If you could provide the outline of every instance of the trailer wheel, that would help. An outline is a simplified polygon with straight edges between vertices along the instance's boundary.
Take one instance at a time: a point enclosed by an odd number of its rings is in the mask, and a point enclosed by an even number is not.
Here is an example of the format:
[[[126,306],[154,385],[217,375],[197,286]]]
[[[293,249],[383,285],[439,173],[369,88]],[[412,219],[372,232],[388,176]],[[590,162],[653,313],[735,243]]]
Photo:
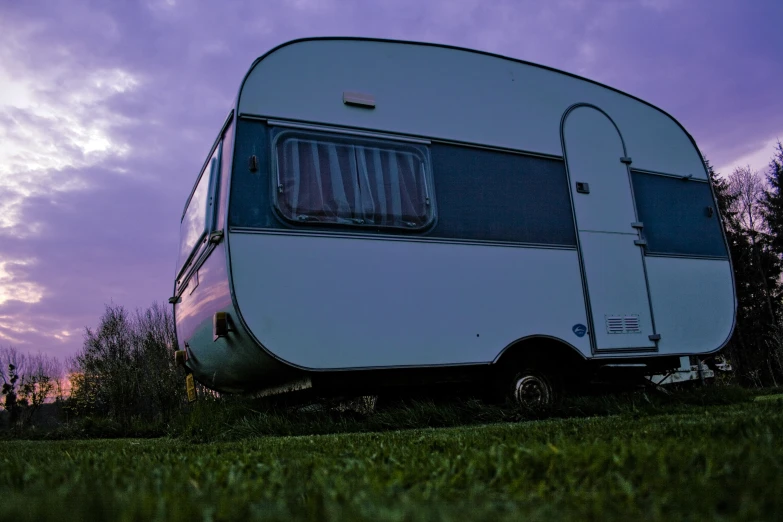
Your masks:
[[[539,369],[533,368],[527,368],[521,371],[516,372],[510,384],[509,395],[510,400],[519,407],[528,408],[544,407],[552,405],[555,401],[556,397],[556,388],[551,377]]]

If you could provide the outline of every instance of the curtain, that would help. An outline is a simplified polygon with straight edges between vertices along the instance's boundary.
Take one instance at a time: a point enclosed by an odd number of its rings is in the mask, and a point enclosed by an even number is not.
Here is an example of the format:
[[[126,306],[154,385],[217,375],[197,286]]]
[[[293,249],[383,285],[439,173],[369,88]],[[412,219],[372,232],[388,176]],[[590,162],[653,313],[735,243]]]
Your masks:
[[[346,223],[410,228],[425,225],[429,218],[429,200],[427,196],[423,156],[416,151],[372,145],[363,146],[304,139],[291,137],[278,144],[278,172],[281,191],[278,195],[278,206],[287,218],[299,221]]]

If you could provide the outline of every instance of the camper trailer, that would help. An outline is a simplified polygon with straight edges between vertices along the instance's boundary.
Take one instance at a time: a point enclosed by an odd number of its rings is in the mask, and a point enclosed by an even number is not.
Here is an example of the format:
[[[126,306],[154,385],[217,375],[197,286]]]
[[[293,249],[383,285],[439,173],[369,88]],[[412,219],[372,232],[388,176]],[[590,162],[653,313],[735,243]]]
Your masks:
[[[321,394],[370,394],[394,387],[456,382],[500,390],[521,403],[549,402],[562,387],[601,376],[660,375],[681,367],[681,357],[704,357],[721,349],[733,332],[736,304],[731,262],[709,176],[694,140],[673,117],[640,99],[585,78],[516,59],[450,46],[360,38],[311,38],[284,43],[258,58],[242,81],[236,101],[211,149],[184,207],[173,298],[179,357],[191,380],[222,392],[269,393],[306,388]]]

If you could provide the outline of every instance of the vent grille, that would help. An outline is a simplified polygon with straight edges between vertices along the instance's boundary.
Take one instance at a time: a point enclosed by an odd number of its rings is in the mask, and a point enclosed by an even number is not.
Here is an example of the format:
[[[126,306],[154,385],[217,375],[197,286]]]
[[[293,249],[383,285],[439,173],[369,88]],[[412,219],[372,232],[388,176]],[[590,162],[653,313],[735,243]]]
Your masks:
[[[641,333],[639,317],[636,313],[631,315],[605,315],[607,333],[612,334]]]
[[[641,332],[639,323],[639,319],[638,315],[628,315],[624,317],[624,325],[626,333],[639,333]]]
[[[606,321],[607,333],[611,334],[615,334],[624,333],[623,320],[623,316],[607,316]]]

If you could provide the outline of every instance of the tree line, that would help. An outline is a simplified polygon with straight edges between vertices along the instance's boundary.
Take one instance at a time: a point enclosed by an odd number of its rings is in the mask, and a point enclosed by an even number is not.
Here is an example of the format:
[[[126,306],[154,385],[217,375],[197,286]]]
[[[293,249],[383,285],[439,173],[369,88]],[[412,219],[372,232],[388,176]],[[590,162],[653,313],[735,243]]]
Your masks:
[[[123,423],[135,419],[167,421],[185,405],[183,374],[172,358],[176,343],[174,320],[170,308],[156,303],[146,309],[131,312],[119,305],[107,305],[96,329],[86,328],[81,350],[64,365],[51,356],[25,354],[11,347],[0,348],[0,377],[2,381],[2,406],[13,423],[25,425],[46,402],[57,402],[74,415],[108,417]],[[738,384],[755,387],[783,386],[783,145],[778,142],[767,170],[759,173],[748,167],[736,169],[726,177],[721,176],[706,162],[727,237],[734,273],[738,305],[735,332],[722,353],[732,364]]]
[[[30,354],[22,352],[13,347],[0,347],[0,378],[2,382],[1,392],[3,399],[2,404],[9,417],[10,425],[26,425],[30,423],[34,414],[44,405],[47,400],[64,400],[68,393],[68,383],[65,370],[62,364],[57,358],[43,354]]]
[[[64,364],[49,356],[24,354],[13,348],[0,348],[0,375],[3,379],[2,402],[12,426],[25,427],[45,403],[54,403],[68,414],[84,418],[109,418],[124,426],[135,420],[165,422],[172,418],[185,404],[183,371],[176,366],[173,355],[176,343],[174,322],[171,310],[157,302],[147,309],[131,312],[121,305],[107,305],[95,328],[86,328],[82,347],[76,355]]]
[[[734,271],[737,300],[737,315],[735,331],[724,351],[735,368],[737,378],[741,384],[748,386],[779,386],[783,384],[783,284],[781,277],[783,270],[783,146],[778,142],[766,172],[755,171],[748,167],[737,168],[726,178],[721,178],[707,162],[709,172],[726,233]]]

